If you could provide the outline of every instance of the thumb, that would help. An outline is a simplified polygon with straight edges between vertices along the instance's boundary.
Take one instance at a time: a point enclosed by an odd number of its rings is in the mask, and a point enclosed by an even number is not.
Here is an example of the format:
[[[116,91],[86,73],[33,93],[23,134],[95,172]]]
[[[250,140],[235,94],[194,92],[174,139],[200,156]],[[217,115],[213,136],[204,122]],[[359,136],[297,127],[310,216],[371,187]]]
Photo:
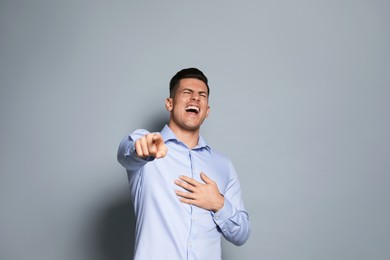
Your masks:
[[[157,159],[165,157],[168,151],[168,149],[164,142],[161,143],[157,145],[157,150],[156,157]]]

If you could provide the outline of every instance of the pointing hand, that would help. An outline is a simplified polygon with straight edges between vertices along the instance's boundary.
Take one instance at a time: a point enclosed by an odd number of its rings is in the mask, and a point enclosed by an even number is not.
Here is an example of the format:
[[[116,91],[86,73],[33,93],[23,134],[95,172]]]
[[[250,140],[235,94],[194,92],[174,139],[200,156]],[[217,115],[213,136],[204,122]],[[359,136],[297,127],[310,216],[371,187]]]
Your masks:
[[[138,156],[142,158],[145,158],[149,156],[152,156],[158,159],[161,158],[165,157],[168,151],[168,149],[166,146],[162,137],[159,133],[150,133],[145,135],[138,139],[135,143],[135,149]]]

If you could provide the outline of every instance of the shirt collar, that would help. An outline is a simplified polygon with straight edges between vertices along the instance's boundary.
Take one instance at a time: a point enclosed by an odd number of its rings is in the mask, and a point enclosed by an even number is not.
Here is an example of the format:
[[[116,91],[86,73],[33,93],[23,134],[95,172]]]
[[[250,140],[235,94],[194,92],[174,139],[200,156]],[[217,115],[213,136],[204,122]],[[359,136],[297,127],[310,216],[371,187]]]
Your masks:
[[[174,141],[182,143],[181,141],[177,139],[177,138],[173,132],[169,127],[168,125],[165,125],[163,129],[162,129],[160,133],[163,138],[164,142],[166,143],[167,141],[174,140]],[[197,146],[192,149],[198,149],[205,148],[210,151],[210,148],[205,141],[200,135],[199,138]]]

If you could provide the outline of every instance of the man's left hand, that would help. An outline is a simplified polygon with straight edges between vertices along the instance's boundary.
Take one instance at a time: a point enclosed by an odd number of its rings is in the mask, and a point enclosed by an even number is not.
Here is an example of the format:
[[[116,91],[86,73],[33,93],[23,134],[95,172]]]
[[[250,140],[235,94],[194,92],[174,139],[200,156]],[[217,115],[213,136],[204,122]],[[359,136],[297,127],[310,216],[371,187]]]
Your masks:
[[[189,192],[180,191],[176,190],[176,194],[178,195],[181,202],[199,207],[204,209],[213,211],[214,213],[218,211],[223,207],[224,203],[224,198],[218,189],[216,182],[211,179],[202,172],[201,171],[200,176],[204,183],[201,183],[192,178],[185,176],[180,176],[179,180],[175,180],[175,184]]]

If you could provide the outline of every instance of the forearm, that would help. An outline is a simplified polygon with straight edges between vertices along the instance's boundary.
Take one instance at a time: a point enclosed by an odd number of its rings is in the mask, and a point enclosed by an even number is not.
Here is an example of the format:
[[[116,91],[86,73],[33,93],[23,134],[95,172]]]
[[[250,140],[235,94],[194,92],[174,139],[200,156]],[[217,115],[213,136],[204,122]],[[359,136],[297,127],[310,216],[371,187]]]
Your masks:
[[[133,172],[137,171],[146,164],[146,163],[151,160],[141,158],[137,156],[137,155],[134,148],[134,144],[135,140],[133,140],[131,136],[126,136],[119,145],[117,157],[119,163],[128,170],[128,171]]]
[[[222,209],[215,213],[213,213],[213,217],[214,221],[219,227],[224,237],[229,241],[234,244],[238,246],[242,245],[248,240],[250,233],[250,223],[248,213],[244,210],[239,210],[235,209],[231,203],[225,198],[224,205]]]

